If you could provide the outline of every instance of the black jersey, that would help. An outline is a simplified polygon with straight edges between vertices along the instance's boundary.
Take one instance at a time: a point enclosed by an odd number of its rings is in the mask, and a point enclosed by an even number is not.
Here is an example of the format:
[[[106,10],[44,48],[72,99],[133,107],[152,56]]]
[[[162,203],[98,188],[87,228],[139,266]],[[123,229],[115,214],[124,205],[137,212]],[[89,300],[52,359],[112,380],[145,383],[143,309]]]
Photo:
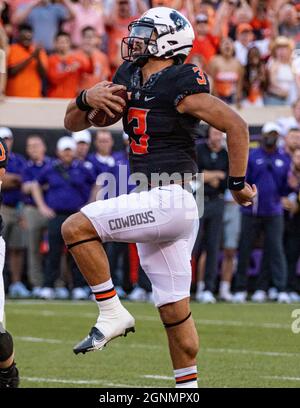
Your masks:
[[[7,147],[3,139],[1,137],[0,139],[0,168],[6,168],[8,157],[8,152]],[[0,216],[0,235],[1,235],[3,228],[3,221],[1,215]],[[1,189],[0,190],[0,206],[2,201]]]
[[[130,157],[131,172],[140,172],[146,174],[149,181],[152,173],[164,173],[171,174],[176,172],[181,174],[188,173],[194,174],[198,171],[196,159],[194,136],[199,125],[199,120],[190,115],[178,113],[176,106],[185,96],[197,93],[209,93],[209,84],[207,76],[199,68],[192,64],[172,65],[151,76],[148,81],[142,84],[141,69],[132,63],[124,62],[116,72],[113,82],[117,84],[125,85],[132,96],[123,117],[124,130],[130,137]]]

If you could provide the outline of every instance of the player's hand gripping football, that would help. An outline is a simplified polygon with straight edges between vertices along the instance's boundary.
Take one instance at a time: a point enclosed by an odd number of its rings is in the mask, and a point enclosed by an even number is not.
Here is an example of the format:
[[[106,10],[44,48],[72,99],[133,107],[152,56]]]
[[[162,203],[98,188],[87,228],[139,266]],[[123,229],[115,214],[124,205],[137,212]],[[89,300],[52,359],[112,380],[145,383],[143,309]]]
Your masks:
[[[252,185],[252,186],[245,182],[245,185],[243,189],[238,191],[234,190],[231,190],[231,193],[234,199],[239,205],[246,206],[252,205],[254,199],[257,194],[257,189],[255,184]]]
[[[111,111],[122,112],[125,105],[125,103],[123,99],[113,93],[120,90],[126,90],[126,87],[122,85],[115,85],[108,81],[102,81],[91,88],[87,90],[86,96],[86,100],[89,105],[93,108],[100,109],[106,112],[110,117],[115,118],[115,114]]]

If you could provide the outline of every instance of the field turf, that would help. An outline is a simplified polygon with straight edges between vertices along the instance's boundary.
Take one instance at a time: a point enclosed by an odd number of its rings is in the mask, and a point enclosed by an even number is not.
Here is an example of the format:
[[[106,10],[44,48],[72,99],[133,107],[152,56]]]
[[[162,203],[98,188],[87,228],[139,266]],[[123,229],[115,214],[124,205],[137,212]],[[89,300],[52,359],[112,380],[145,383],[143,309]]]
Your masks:
[[[21,375],[21,386],[26,388],[45,387],[92,387],[96,388],[115,387],[173,387],[172,371],[167,346],[166,337],[155,308],[152,304],[132,303],[125,303],[129,310],[136,318],[136,333],[114,340],[102,351],[75,356],[72,351],[73,345],[86,336],[97,315],[97,306],[91,302],[72,302],[8,301],[6,305],[7,328],[15,336],[16,359]],[[236,305],[219,304],[213,305],[201,305],[193,303],[192,309],[201,340],[201,350],[199,354],[198,365],[200,387],[300,387],[300,334],[294,334],[291,329],[292,319],[291,314],[294,309],[300,309],[300,305],[256,304]]]

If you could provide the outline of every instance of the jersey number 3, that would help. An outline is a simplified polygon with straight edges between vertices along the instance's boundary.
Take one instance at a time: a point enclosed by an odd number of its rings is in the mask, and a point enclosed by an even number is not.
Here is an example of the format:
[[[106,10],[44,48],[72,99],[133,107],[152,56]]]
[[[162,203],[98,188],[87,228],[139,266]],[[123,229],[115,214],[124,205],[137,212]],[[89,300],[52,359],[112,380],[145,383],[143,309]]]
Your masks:
[[[134,154],[148,154],[148,143],[149,137],[146,133],[147,129],[147,115],[149,110],[145,109],[135,108],[130,108],[128,112],[128,125],[134,120],[138,121],[137,122],[137,126],[133,126],[133,133],[139,137],[138,143],[133,138],[130,144],[131,149]]]
[[[199,85],[206,85],[207,83],[206,78],[203,72],[200,68],[196,67],[194,67],[193,70],[195,73],[198,73],[198,77],[196,79]]]

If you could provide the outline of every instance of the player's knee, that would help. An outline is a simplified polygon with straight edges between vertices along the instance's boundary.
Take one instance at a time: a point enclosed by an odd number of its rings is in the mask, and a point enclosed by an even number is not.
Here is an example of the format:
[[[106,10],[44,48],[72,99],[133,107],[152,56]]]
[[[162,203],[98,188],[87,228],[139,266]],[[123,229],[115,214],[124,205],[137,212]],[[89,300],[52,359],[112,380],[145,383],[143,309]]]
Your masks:
[[[11,334],[6,331],[2,333],[0,333],[0,362],[3,362],[7,360],[12,356],[13,352],[13,340]]]
[[[181,320],[176,310],[170,305],[167,305],[160,308],[159,309],[161,319],[163,323],[172,323]]]
[[[186,298],[181,300],[177,302],[164,305],[159,307],[159,311],[161,319],[164,324],[172,324],[181,321],[186,318],[189,314],[190,312],[189,299],[188,297]]]
[[[62,225],[61,230],[63,238],[66,243],[71,243],[77,241],[81,239],[88,238],[97,234],[94,228],[88,219],[82,214],[79,212],[72,215],[66,219]]]

